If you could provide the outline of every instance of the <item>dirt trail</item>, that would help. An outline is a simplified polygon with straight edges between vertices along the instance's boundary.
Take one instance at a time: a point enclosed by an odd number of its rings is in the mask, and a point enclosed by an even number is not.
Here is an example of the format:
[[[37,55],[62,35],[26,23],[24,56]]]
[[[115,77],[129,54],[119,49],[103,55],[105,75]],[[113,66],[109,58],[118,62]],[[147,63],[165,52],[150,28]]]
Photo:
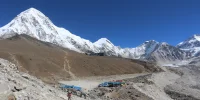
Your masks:
[[[76,77],[74,73],[72,73],[70,69],[71,69],[71,65],[70,67],[69,60],[67,58],[67,52],[65,52],[64,63],[64,69],[68,74],[69,72],[70,77],[73,79],[77,78]],[[66,68],[67,66],[67,70]]]
[[[140,76],[146,75],[150,73],[139,73],[137,74],[129,74],[117,75],[103,76],[98,76],[84,77],[79,78],[78,80],[86,80],[95,81],[102,82],[106,81],[119,80],[130,78],[134,78]]]
[[[59,81],[59,83],[61,83],[71,85],[79,86],[87,90],[91,90],[97,87],[98,87],[98,86],[100,83],[114,80],[120,80],[128,78],[134,78],[140,76],[142,76],[147,74],[149,73],[143,73],[139,74],[131,74],[119,75],[103,76],[97,76],[87,77],[77,78],[71,81],[66,81],[62,80],[64,81]]]

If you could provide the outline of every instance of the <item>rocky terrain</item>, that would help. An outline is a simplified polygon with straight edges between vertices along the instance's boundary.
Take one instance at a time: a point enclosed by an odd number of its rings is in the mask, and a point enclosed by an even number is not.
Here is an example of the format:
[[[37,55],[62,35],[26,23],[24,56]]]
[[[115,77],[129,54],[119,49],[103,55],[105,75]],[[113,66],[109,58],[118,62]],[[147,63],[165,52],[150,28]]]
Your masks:
[[[65,81],[66,84],[72,84],[76,85],[78,83],[82,87],[86,89],[87,96],[86,100],[200,100],[199,94],[200,92],[200,86],[199,81],[200,73],[199,75],[200,67],[195,65],[186,65],[188,66],[176,67],[161,67],[164,71],[150,73],[122,75],[105,76],[101,76],[84,77],[76,79],[69,81]],[[4,59],[0,59],[0,94],[1,100],[56,100],[67,100],[66,93],[62,91],[55,85],[49,85],[44,83],[39,79],[26,73],[18,71],[18,66]],[[98,83],[99,84],[106,81],[119,80],[119,79],[124,81],[125,85],[118,87],[98,87]],[[86,99],[73,95],[73,100],[84,100]]]
[[[66,93],[62,92],[62,91],[44,83],[40,80],[33,76],[30,76],[30,75],[26,73],[20,72],[17,70],[17,66],[14,64],[6,60],[2,59],[0,59],[0,96],[1,100],[66,100],[67,98]],[[74,97],[73,98],[73,99],[78,100],[82,100],[82,98]]]
[[[200,73],[200,67],[195,65],[186,65],[188,66],[183,66],[180,68],[175,68],[175,70],[179,72],[181,76],[182,77],[178,78],[174,84],[171,84],[165,87],[165,90],[168,95],[173,99],[182,100],[200,100],[200,90],[199,86],[200,86],[199,82],[200,76],[199,71]]]
[[[176,68],[172,68],[166,67],[168,68],[162,68],[166,71],[162,72],[154,73],[150,73],[145,75],[141,75],[136,77],[128,78],[123,79],[126,84],[125,86],[119,87],[110,87],[112,88],[104,87],[99,87],[90,92],[91,94],[91,98],[95,99],[96,98],[100,98],[106,100],[200,100],[199,93],[200,93],[199,84],[199,73],[200,67],[193,65],[187,65],[189,66],[184,66]]]

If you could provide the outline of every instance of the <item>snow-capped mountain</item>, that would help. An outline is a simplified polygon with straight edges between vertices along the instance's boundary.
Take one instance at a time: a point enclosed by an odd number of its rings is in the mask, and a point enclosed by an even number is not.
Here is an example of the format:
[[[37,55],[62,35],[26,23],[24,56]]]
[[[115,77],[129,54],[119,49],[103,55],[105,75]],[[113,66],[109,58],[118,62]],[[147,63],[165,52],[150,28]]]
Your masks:
[[[134,48],[126,48],[119,51],[121,51],[120,53],[122,54],[122,58],[123,57],[127,58],[126,57],[130,58],[139,59],[144,59],[152,53],[156,48],[159,43],[158,42],[154,40],[149,40],[151,41],[146,41],[146,42]]]
[[[142,59],[144,59],[152,53],[156,48],[159,43],[160,42],[158,42],[154,40],[147,41],[144,43],[134,48],[123,48],[125,49],[118,47],[120,46],[116,46],[109,41],[109,40],[105,38],[102,38],[97,41],[95,43],[94,41],[94,45],[99,48],[100,52],[103,52],[107,54],[105,55],[112,56],[116,56],[126,58]]]
[[[62,46],[78,52],[81,52],[85,50],[89,50],[97,52],[96,50],[98,50],[94,47],[93,43],[87,40],[83,39],[82,38],[71,33],[67,30],[66,29],[55,26],[49,19],[49,18],[39,11],[33,8],[31,8],[21,13],[16,17],[9,23],[0,29],[0,37],[3,38],[8,38],[13,36],[17,34],[26,34],[39,40],[56,44],[60,46]]]
[[[9,23],[6,25],[0,28],[0,35],[1,39],[9,38],[18,34],[25,34],[37,39],[45,42],[49,42],[78,52],[83,53],[91,52],[96,53],[104,53],[108,56],[116,56],[125,58],[138,59],[144,59],[153,58],[152,55],[153,55],[157,58],[155,59],[170,57],[174,59],[182,59],[185,57],[180,57],[182,52],[184,55],[184,52],[177,50],[173,47],[168,45],[165,48],[162,43],[157,42],[153,40],[147,41],[139,46],[134,48],[122,48],[118,46],[115,46],[112,42],[105,38],[102,38],[97,41],[93,43],[88,40],[82,38],[71,33],[67,30],[66,29],[55,26],[48,17],[47,17],[41,12],[34,8],[31,8],[27,10],[22,12]]]
[[[120,54],[120,52],[119,52],[121,48],[120,47],[116,47],[113,43],[106,38],[102,38],[98,40],[99,41],[94,42],[94,46],[96,46],[99,50],[100,52],[104,52],[106,55],[111,56],[119,56]]]
[[[198,56],[200,52],[200,35],[193,35],[193,36],[186,40],[178,44],[177,47],[181,49],[182,50],[192,53],[192,56]]]
[[[162,64],[165,63],[165,64],[179,61],[184,60],[184,59],[189,57],[192,55],[188,52],[184,52],[186,51],[180,50],[180,49],[170,45],[164,42],[162,43],[160,43],[157,47],[154,52],[152,52],[150,56],[145,59],[147,59],[153,61],[157,61]]]

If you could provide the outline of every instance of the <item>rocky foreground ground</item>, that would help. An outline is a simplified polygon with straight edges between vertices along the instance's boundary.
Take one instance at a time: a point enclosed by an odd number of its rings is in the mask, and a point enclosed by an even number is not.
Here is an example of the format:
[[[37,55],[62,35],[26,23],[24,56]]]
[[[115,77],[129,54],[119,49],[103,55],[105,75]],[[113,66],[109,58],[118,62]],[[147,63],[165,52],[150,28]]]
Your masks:
[[[29,75],[18,71],[16,66],[8,61],[3,59],[0,59],[0,100],[67,100],[67,96],[66,93],[65,93],[60,90],[48,85],[44,83],[40,80],[35,77]],[[74,96],[73,96],[73,100],[81,100],[83,99],[78,97]]]
[[[152,73],[144,75],[139,76],[134,78],[128,78],[123,80],[126,82],[126,85],[122,87],[116,87],[110,88],[104,87],[96,88],[92,91],[90,92],[92,100],[93,99],[95,99],[100,98],[104,100],[200,100],[200,72],[200,67],[199,67],[195,65],[186,65],[188,66],[184,66],[173,68],[172,67],[162,68],[165,70],[164,72]]]
[[[161,68],[165,71],[160,72],[129,75],[114,76],[102,77],[96,77],[79,79],[79,81],[71,81],[71,83],[76,82],[80,84],[88,82],[88,86],[84,87],[87,89],[88,87],[87,95],[88,93],[87,100],[200,100],[200,67],[195,65],[187,65],[179,67],[172,68],[174,67],[165,67]],[[16,66],[8,61],[0,58],[0,96],[1,100],[67,100],[66,92],[61,91],[60,89],[46,84],[41,81],[35,77],[29,75],[25,73],[18,71]],[[117,79],[122,79],[126,84],[121,87],[97,87],[98,83],[111,80],[115,80]],[[73,95],[71,100],[84,100],[86,99]],[[91,86],[90,84],[91,81]]]

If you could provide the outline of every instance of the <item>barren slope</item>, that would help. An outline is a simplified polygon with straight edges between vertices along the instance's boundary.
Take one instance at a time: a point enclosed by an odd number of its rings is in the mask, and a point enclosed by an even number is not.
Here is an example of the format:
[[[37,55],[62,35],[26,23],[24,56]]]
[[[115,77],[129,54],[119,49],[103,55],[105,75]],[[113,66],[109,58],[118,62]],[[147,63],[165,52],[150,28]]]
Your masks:
[[[107,75],[126,74],[140,73],[145,72],[156,71],[160,70],[160,69],[153,65],[145,62],[111,57],[89,56],[64,49],[54,45],[47,43],[42,42],[25,35],[20,35],[4,40],[0,40],[0,57],[11,61],[16,64],[20,66],[19,70],[26,72],[39,78],[48,83],[54,83],[58,81],[59,80],[66,80],[70,78],[82,77],[91,76],[103,76]]]

